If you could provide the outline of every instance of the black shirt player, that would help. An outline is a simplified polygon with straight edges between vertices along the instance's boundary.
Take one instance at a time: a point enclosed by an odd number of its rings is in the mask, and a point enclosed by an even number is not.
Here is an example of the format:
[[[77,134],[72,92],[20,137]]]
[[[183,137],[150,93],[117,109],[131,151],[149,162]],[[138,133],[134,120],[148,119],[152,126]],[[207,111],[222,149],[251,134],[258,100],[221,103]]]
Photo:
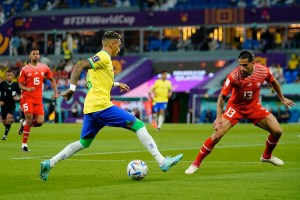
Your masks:
[[[20,91],[19,86],[17,82],[13,82],[14,75],[13,71],[9,70],[6,73],[6,80],[1,82],[0,85],[0,90],[1,94],[0,101],[2,120],[3,124],[5,127],[5,132],[2,138],[2,140],[6,140],[6,138],[10,129],[12,121],[13,121],[13,116],[15,112],[16,105],[15,104],[16,100],[19,100]]]

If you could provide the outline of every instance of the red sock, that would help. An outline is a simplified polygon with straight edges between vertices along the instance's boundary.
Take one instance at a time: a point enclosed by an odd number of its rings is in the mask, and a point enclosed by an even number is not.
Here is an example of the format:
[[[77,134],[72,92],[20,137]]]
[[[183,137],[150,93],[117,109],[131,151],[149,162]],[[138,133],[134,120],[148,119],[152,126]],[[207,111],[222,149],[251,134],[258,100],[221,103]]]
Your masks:
[[[203,159],[209,154],[210,154],[216,144],[212,140],[210,136],[204,143],[194,162],[193,161],[193,165],[197,166],[199,167]]]
[[[278,142],[281,136],[282,135],[276,136],[275,136],[271,134],[270,134],[266,142],[266,147],[264,152],[263,155],[264,158],[267,159],[271,158],[272,154],[272,153]]]
[[[30,126],[26,125],[25,124],[23,131],[23,136],[22,143],[27,143],[30,132]]]

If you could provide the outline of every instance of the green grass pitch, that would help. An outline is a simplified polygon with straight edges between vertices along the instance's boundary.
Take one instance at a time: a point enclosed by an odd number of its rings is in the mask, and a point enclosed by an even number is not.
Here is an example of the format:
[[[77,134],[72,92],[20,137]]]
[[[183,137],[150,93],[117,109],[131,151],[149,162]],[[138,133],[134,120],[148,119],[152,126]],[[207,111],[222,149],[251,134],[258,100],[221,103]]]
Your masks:
[[[239,124],[229,131],[212,152],[203,162],[200,169],[194,174],[185,176],[184,171],[191,164],[204,140],[212,134],[212,125],[165,124],[159,133],[147,125],[149,131],[155,140],[163,155],[176,155],[180,153],[184,154],[183,160],[166,173],[161,172],[156,162],[139,141],[133,132],[123,129],[106,127],[98,133],[96,138],[89,148],[79,152],[69,159],[59,162],[50,172],[48,181],[44,182],[39,179],[40,162],[53,156],[70,143],[79,139],[82,124],[46,124],[39,128],[32,128],[29,143],[30,152],[20,152],[21,138],[17,133],[18,125],[14,123],[6,141],[0,141],[0,200],[39,199],[78,199],[82,200],[103,199],[184,199],[222,200],[285,199],[300,199],[300,124],[294,124],[282,125],[284,129],[284,134],[273,154],[285,160],[285,165],[280,167],[260,162],[259,158],[263,151],[268,133],[250,124]],[[133,181],[127,176],[126,171],[127,164],[134,159],[140,159],[146,162],[149,168],[148,175],[141,181]],[[4,132],[3,125],[0,132]]]

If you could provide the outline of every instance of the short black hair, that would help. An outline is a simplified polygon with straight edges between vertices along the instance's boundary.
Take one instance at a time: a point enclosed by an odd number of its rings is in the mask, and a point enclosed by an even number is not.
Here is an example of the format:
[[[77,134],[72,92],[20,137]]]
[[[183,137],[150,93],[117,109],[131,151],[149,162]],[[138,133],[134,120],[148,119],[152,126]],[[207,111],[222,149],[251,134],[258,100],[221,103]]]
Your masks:
[[[121,39],[121,35],[119,33],[112,31],[108,31],[106,32],[105,32],[102,38],[102,40],[117,39]]]
[[[14,71],[10,69],[9,69],[5,72],[8,73],[13,73],[14,75]]]
[[[29,53],[33,52],[31,51],[37,51],[35,50],[39,51],[39,49],[35,47],[31,47],[33,48],[30,48]]]
[[[243,51],[240,53],[238,58],[241,59],[246,59],[247,57],[249,63],[250,62],[251,62],[255,60],[255,56],[254,56],[253,52],[249,51],[250,50],[247,50]]]
[[[168,72],[167,70],[163,70],[162,72],[161,70],[161,74],[165,73],[169,73]]]

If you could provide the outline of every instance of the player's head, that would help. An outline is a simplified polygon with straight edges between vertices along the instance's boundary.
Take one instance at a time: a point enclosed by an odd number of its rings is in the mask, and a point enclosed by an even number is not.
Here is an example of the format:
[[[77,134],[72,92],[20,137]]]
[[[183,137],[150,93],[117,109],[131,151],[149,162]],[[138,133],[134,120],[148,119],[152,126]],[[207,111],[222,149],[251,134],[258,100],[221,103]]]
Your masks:
[[[252,74],[253,70],[254,62],[255,58],[254,54],[250,51],[246,50],[247,51],[242,51],[239,55],[238,59],[239,65],[239,69],[242,76],[242,77],[246,77]]]
[[[165,70],[164,69],[161,73],[161,78],[162,80],[166,80],[167,78],[168,72]]]
[[[121,35],[116,32],[112,31],[109,31],[105,32],[102,38],[102,41],[103,49],[109,51],[108,53],[112,54],[111,55],[111,56],[115,56],[120,52],[121,42]]]
[[[12,82],[12,81],[14,77],[14,72],[13,71],[9,69],[9,70],[6,71],[6,79],[8,82]]]
[[[33,49],[30,49],[29,54],[30,62],[38,62],[40,58],[40,56],[39,49],[35,48],[31,48]]]

